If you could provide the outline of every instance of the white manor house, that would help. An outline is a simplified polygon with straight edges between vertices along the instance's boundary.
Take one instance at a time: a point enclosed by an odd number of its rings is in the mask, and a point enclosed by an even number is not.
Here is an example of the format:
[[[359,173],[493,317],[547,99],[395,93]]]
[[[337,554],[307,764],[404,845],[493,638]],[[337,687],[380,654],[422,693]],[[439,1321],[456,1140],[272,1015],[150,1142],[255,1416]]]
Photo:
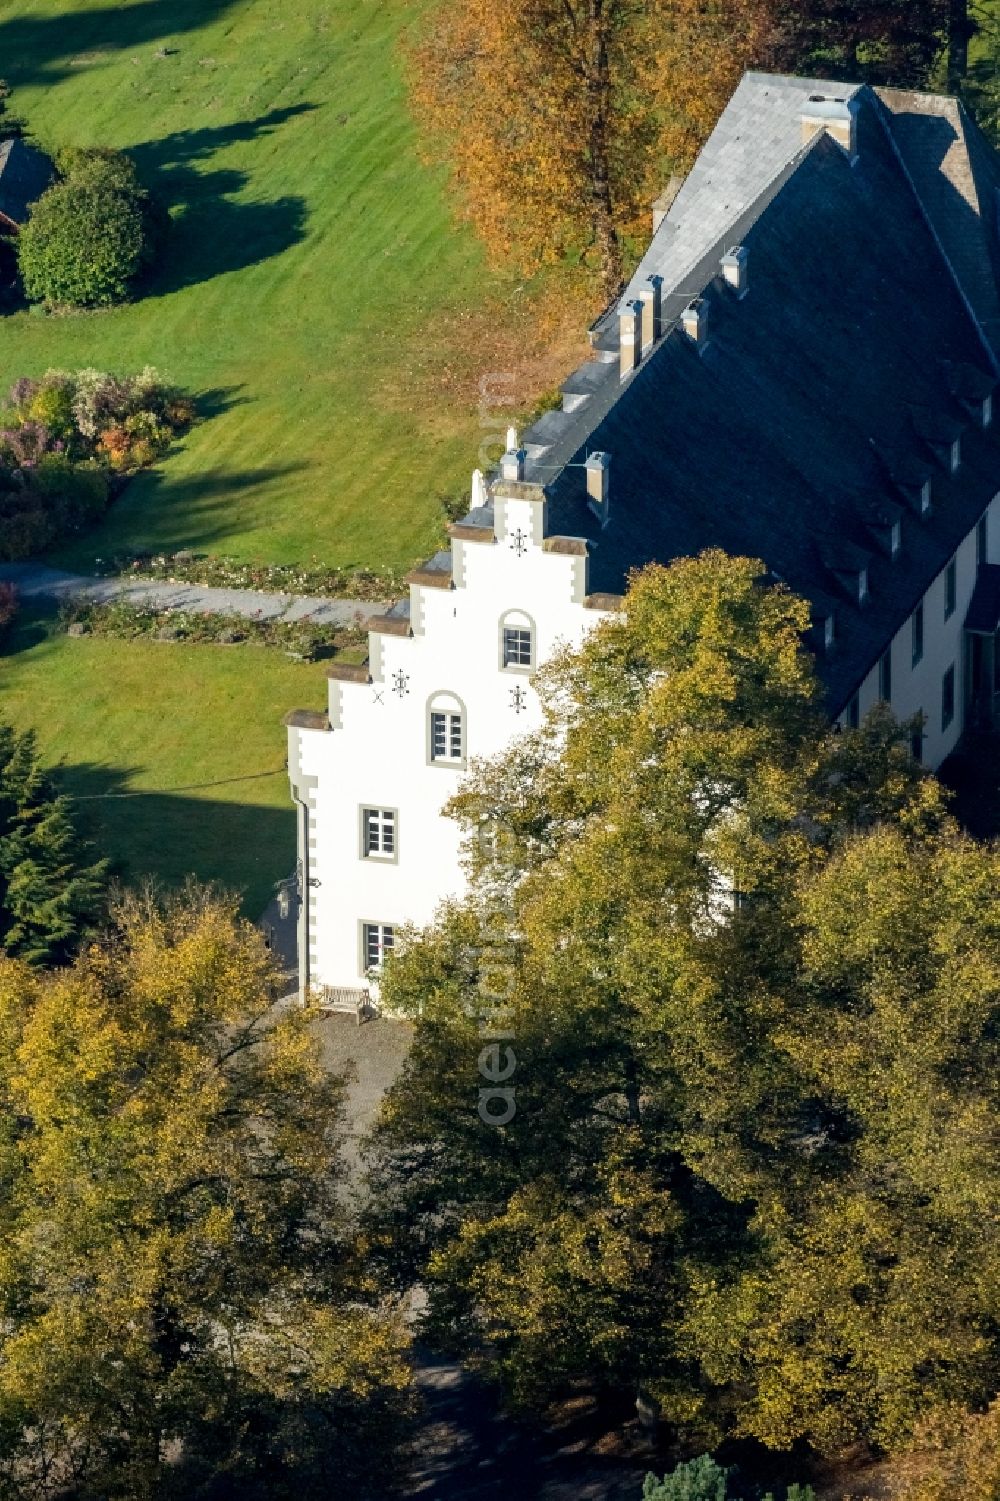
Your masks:
[[[957,100],[825,81],[747,74],[686,181],[656,204],[652,242],[620,300],[591,330],[592,358],[563,384],[563,404],[509,444],[495,477],[474,476],[470,514],[450,528],[450,546],[409,575],[409,596],[372,621],[368,662],[331,668],[327,712],[288,715],[290,776],[300,835],[300,987],[334,1004],[355,1005],[402,924],[429,922],[442,898],[462,891],[458,827],[440,814],[470,758],[490,755],[541,720],[533,673],[559,643],[577,643],[604,613],[620,609],[630,569],[715,547],[760,558],[813,608],[811,637],[832,718],[854,724],[881,697],[903,719],[922,711],[926,731],[913,750],[937,767],[971,720],[991,717],[1000,685],[1000,436],[991,420],[1000,367],[1000,162]]]

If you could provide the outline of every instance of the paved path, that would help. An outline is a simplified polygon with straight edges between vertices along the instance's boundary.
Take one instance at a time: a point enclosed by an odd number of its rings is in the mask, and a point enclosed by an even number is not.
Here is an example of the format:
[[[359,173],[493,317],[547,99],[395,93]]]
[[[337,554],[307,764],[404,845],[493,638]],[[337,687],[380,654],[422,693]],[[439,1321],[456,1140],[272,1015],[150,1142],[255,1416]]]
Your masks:
[[[75,574],[32,563],[0,564],[0,580],[14,582],[23,599],[86,599],[97,602],[109,602],[122,597],[135,604],[150,604],[160,609],[177,608],[203,613],[235,614],[248,618],[294,621],[307,617],[316,623],[343,626],[359,623],[387,609],[387,603],[336,598],[327,598],[136,579],[125,576],[96,577]]]

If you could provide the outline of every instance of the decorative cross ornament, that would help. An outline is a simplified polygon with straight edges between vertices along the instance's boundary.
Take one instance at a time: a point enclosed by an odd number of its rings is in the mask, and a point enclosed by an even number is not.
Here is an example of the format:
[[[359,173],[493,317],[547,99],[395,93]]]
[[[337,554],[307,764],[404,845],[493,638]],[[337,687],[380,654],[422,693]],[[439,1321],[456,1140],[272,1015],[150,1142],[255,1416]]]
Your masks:
[[[401,669],[393,674],[392,679],[392,691],[401,698],[409,693],[408,683],[409,681],[409,675],[404,673]]]
[[[519,557],[523,556],[528,550],[529,539],[528,535],[519,526],[513,534],[509,546],[516,554]]]
[[[510,704],[514,711],[518,715],[527,708],[527,694],[525,689],[520,685],[510,690]]]

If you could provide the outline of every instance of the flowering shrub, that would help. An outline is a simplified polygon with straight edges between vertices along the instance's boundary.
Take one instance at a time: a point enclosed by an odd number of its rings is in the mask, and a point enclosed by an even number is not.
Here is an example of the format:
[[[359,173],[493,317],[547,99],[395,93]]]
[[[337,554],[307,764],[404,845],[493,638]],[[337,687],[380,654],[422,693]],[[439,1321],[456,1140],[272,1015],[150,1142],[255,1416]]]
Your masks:
[[[61,620],[71,635],[91,635],[129,640],[144,638],[157,640],[223,644],[246,643],[280,648],[290,657],[311,660],[330,657],[349,648],[360,648],[367,640],[367,632],[361,621],[352,626],[335,626],[303,618],[293,621],[244,616],[230,612],[195,611],[179,607],[162,609],[134,603],[123,597],[106,604],[76,600],[63,608]]]
[[[44,549],[68,531],[79,530],[98,516],[121,481],[160,458],[174,437],[190,425],[195,416],[193,403],[148,367],[137,375],[120,376],[90,368],[74,373],[52,369],[39,379],[21,378],[11,387],[5,408],[0,409],[0,559],[17,560]]]

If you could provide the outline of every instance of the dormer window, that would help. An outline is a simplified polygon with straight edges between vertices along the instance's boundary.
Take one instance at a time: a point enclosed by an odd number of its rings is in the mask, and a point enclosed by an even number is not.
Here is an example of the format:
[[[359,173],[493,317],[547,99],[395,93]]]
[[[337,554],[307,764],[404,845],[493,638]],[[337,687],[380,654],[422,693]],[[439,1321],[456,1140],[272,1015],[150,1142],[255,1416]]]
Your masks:
[[[890,551],[893,558],[898,556],[901,546],[901,522],[897,520],[891,525],[890,538]]]
[[[950,445],[950,472],[953,474],[957,473],[961,461],[960,438],[956,438]]]
[[[920,490],[920,507],[921,515],[928,515],[931,509],[932,501],[931,479],[927,478],[923,483]]]
[[[866,566],[859,570],[857,577],[858,581],[857,596],[859,605],[864,606],[869,598],[869,589],[868,570]]]

